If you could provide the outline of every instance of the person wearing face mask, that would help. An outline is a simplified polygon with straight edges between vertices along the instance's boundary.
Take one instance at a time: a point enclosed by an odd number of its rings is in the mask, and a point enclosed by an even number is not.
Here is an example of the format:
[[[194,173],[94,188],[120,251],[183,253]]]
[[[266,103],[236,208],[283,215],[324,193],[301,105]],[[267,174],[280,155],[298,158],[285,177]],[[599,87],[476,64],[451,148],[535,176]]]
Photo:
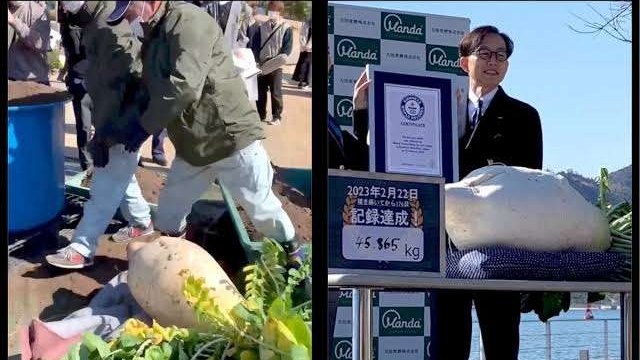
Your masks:
[[[92,265],[99,238],[106,229],[118,207],[129,224],[110,237],[114,242],[125,242],[153,232],[149,206],[143,197],[135,176],[139,155],[140,146],[150,135],[136,130],[137,119],[147,105],[148,98],[141,81],[140,41],[131,33],[131,29],[126,22],[117,26],[109,26],[106,22],[115,5],[113,1],[61,1],[60,5],[67,13],[67,22],[82,29],[82,37],[87,63],[85,79],[86,89],[92,100],[92,118],[96,133],[88,145],[95,165],[90,192],[90,198],[84,205],[83,217],[74,232],[70,245],[46,257],[46,261],[53,266],[68,269],[81,269]],[[136,137],[135,144],[131,144],[131,137]]]
[[[49,67],[47,59],[47,53],[49,46],[50,30],[50,23],[45,6],[35,1],[8,1],[8,17],[9,39],[7,58],[7,76],[9,80],[28,81],[34,81],[49,86]]]
[[[268,6],[268,20],[255,25],[256,29],[250,41],[249,46],[252,50],[262,72],[258,77],[258,99],[256,105],[261,120],[271,125],[279,125],[283,108],[282,85],[282,69],[292,51],[293,38],[291,26],[281,18],[280,14],[284,7],[284,1],[269,1]],[[267,120],[266,108],[267,104],[267,92],[270,92],[272,118]]]
[[[514,45],[510,38],[493,26],[481,26],[466,34],[459,45],[460,66],[469,76],[469,99],[460,99],[466,117],[461,117],[464,122],[459,140],[459,170],[461,179],[474,170],[497,162],[512,166],[519,166],[537,169],[542,169],[542,134],[540,117],[536,109],[528,104],[508,96],[500,85],[506,74]],[[471,309],[474,303],[479,323],[486,360],[504,359],[509,360],[518,360],[519,330],[521,303],[520,292],[495,291],[439,290],[434,292],[437,300],[435,308],[440,319],[434,332],[438,334],[437,348],[440,359],[465,360],[469,358],[472,328]]]
[[[269,157],[261,143],[264,133],[255,110],[251,106],[242,80],[236,69],[220,28],[209,15],[194,5],[186,2],[156,1],[117,1],[116,8],[109,17],[109,23],[119,24],[125,19],[133,24],[140,23],[144,33],[142,57],[144,82],[150,96],[148,106],[136,123],[142,132],[151,133],[165,127],[176,150],[176,156],[169,171],[166,183],[160,194],[157,215],[154,220],[155,228],[165,234],[176,237],[184,236],[186,231],[186,217],[194,204],[216,179],[224,183],[233,197],[247,212],[252,222],[261,233],[280,242],[290,254],[290,260],[296,263],[306,252],[296,239],[295,228],[272,189],[273,173]],[[132,142],[145,140],[132,133]]]

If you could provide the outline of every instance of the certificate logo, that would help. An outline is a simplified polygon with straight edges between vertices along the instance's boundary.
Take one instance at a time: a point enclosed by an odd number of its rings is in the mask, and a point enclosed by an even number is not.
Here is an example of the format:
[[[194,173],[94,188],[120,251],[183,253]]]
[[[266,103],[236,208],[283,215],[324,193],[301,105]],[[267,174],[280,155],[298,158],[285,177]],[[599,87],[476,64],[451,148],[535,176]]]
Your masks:
[[[335,65],[341,65],[363,67],[367,64],[371,64],[380,65],[380,40],[354,37],[347,37],[335,36]]]
[[[425,44],[425,17],[403,14],[381,12],[382,30],[381,35],[382,39],[388,40],[407,41],[421,43]]]
[[[414,95],[406,95],[402,100],[400,106],[403,116],[407,119],[412,121],[416,121],[422,118],[425,112],[425,107],[423,101],[418,97]]]

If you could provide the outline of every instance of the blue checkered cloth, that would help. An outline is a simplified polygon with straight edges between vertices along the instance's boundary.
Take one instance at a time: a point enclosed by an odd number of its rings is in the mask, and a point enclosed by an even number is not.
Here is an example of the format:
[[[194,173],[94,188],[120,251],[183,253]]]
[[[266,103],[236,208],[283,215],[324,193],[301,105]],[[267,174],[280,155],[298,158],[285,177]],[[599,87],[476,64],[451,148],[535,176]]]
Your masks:
[[[503,247],[488,247],[471,250],[459,251],[450,251],[447,255],[447,269],[446,274],[447,278],[480,279],[534,280],[553,281],[612,281],[625,261],[624,254],[613,252],[577,252],[573,251],[555,252],[541,252]]]

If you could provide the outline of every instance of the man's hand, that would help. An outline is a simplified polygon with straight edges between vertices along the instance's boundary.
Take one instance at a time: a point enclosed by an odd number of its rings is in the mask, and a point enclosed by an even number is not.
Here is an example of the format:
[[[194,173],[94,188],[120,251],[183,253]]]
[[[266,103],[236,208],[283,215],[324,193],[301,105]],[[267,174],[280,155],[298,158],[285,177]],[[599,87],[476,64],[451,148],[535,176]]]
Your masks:
[[[102,138],[98,136],[94,136],[88,143],[88,148],[91,154],[94,167],[103,168],[108,164],[109,160],[109,146]]]
[[[353,102],[354,106],[354,110],[364,109],[368,108],[368,88],[371,81],[369,80],[363,80],[355,90],[355,94]]]
[[[150,134],[148,134],[144,128],[140,125],[139,120],[135,119],[131,119],[129,123],[125,140],[125,150],[131,152],[137,152],[145,141],[149,138]]]
[[[13,15],[9,9],[8,11],[8,24],[12,26],[14,26],[15,22],[15,19]]]

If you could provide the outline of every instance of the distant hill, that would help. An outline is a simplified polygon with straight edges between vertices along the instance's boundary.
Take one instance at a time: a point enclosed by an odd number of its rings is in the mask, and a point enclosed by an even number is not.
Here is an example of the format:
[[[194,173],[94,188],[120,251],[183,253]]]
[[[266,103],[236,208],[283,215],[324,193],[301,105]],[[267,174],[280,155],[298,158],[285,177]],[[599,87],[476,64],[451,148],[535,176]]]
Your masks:
[[[624,201],[632,202],[632,167],[630,165],[619,170],[609,173],[609,185],[610,191],[608,195],[608,202],[614,205]],[[593,204],[597,204],[599,188],[598,182],[594,179],[587,178],[571,170],[567,170],[558,173],[566,178],[573,187],[584,197]]]

